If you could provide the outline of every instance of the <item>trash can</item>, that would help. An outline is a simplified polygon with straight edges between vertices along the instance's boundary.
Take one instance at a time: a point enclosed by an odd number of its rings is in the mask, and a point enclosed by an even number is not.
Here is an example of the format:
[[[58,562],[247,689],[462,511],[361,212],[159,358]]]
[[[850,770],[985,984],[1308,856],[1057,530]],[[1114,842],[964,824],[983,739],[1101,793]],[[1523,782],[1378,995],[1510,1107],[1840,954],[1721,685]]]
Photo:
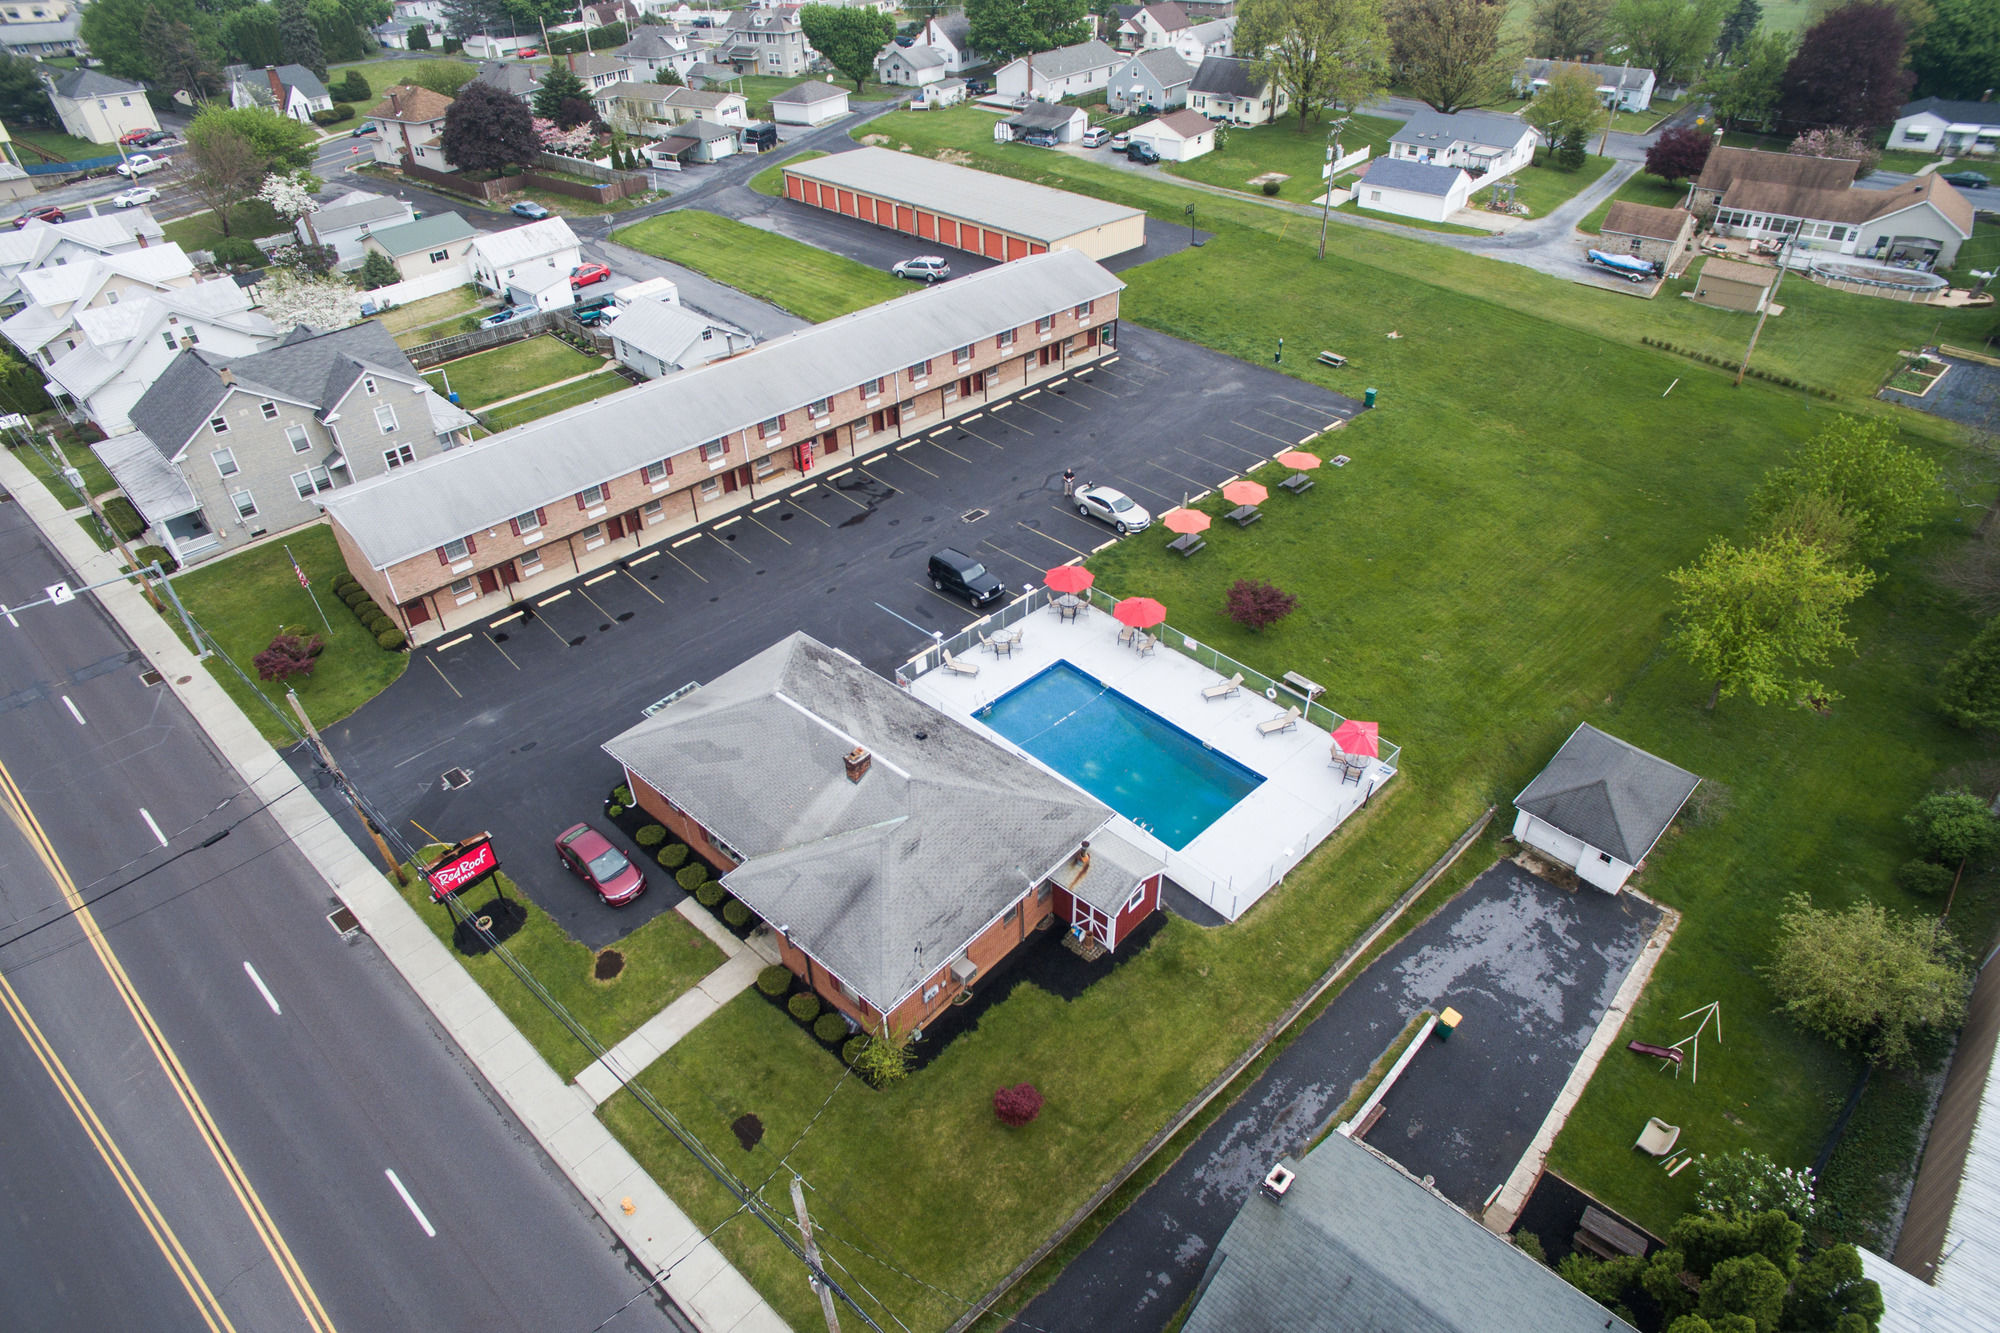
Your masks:
[[[1439,1014],[1434,1031],[1439,1042],[1447,1041],[1462,1020],[1462,1014],[1454,1008],[1448,1006]]]
[[[1377,391],[1374,387],[1365,388],[1364,399],[1364,408],[1372,408],[1376,405]]]

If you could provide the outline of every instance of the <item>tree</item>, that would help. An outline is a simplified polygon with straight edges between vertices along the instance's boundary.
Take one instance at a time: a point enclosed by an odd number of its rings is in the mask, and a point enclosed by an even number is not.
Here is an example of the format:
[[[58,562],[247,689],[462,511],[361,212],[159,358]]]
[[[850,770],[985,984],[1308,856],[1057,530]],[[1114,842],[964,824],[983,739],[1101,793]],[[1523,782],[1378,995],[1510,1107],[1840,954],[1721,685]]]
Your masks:
[[[306,9],[320,44],[323,60],[335,62],[359,59],[368,53],[367,39],[348,7],[339,0],[307,0]]]
[[[1805,131],[1796,136],[1786,150],[1795,155],[1853,160],[1858,164],[1855,175],[1858,180],[1873,173],[1880,159],[1880,152],[1856,131],[1840,128],[1825,128]]]
[[[1786,1274],[1761,1253],[1724,1260],[1714,1268],[1703,1285],[1699,1305],[1700,1315],[1712,1323],[1732,1315],[1749,1317],[1758,1329],[1776,1331],[1789,1285]]]
[[[322,183],[317,177],[305,172],[293,174],[270,173],[260,184],[256,196],[269,204],[274,212],[292,222],[318,211],[320,205],[314,196]]]
[[[1261,630],[1289,615],[1296,606],[1296,597],[1284,592],[1268,582],[1238,579],[1226,593],[1225,614],[1231,619],[1252,629]]]
[[[1810,1224],[1818,1209],[1812,1172],[1802,1168],[1781,1167],[1766,1155],[1747,1148],[1713,1157],[1699,1153],[1694,1159],[1698,1183],[1697,1206],[1702,1212],[1726,1218],[1743,1219],[1762,1212],[1779,1211],[1802,1226]]]
[[[401,75],[404,84],[425,88],[443,96],[455,98],[464,87],[477,77],[478,70],[466,62],[443,60],[422,61],[405,67]]]
[[[568,129],[579,122],[574,118],[566,118],[563,114],[564,102],[581,101],[588,107],[587,92],[581,80],[563,63],[557,62],[544,73],[531,100],[533,114]]]
[[[1671,640],[1682,657],[1714,684],[1707,706],[1711,711],[1722,698],[1745,692],[1758,705],[1786,698],[1823,707],[1837,696],[1818,682],[1799,675],[1800,671],[1826,666],[1835,651],[1854,649],[1844,627],[1845,606],[1862,594],[1874,579],[1867,571],[1844,568],[1823,551],[1789,536],[1770,535],[1750,547],[1736,547],[1718,537],[1697,562],[1666,575],[1674,587],[1678,623]]]
[[[1784,76],[1778,106],[1778,120],[1794,131],[1839,126],[1871,130],[1892,123],[1906,98],[1911,78],[1903,69],[1906,40],[1904,21],[1887,5],[1858,2],[1832,12],[1806,32]]]
[[[1739,0],[1723,21],[1716,43],[1716,55],[1725,61],[1753,37],[1761,26],[1762,6],[1759,0]]]
[[[497,170],[508,165],[532,162],[540,149],[533,132],[530,108],[502,90],[484,83],[469,83],[447,111],[440,144],[447,161],[462,170]]]
[[[444,30],[449,37],[460,41],[494,24],[501,19],[501,5],[495,0],[443,0],[441,11]]]
[[[1579,64],[1562,64],[1552,70],[1547,84],[1522,113],[1522,118],[1553,144],[1567,144],[1572,138],[1580,148],[1605,120],[1606,110],[1597,92],[1597,79]],[[1573,165],[1581,167],[1581,159]]]
[[[223,84],[213,62],[197,41],[189,25],[166,16],[155,4],[147,8],[141,27],[141,37],[151,57],[155,80],[168,92],[185,89],[196,102],[208,99],[220,94]]]
[[[367,104],[372,102],[374,96],[372,87],[366,77],[357,70],[350,70],[329,90],[335,101],[359,104]]]
[[[1023,1083],[1018,1085],[997,1089],[993,1095],[994,1112],[1001,1123],[1011,1128],[1023,1127],[1037,1118],[1044,1104],[1044,1098],[1032,1084]]]
[[[279,329],[287,331],[301,325],[322,331],[341,329],[356,322],[358,314],[355,292],[346,282],[330,278],[316,278],[293,269],[282,268],[271,271],[258,289],[260,307]]]
[[[1603,47],[1609,22],[1610,0],[1536,0],[1530,11],[1529,48],[1534,56],[1555,60],[1585,60],[1594,57]]]
[[[1634,66],[1654,69],[1661,85],[1686,81],[1714,48],[1731,0],[1615,0],[1610,21],[1612,36],[1628,48],[1627,55]]]
[[[401,275],[394,261],[386,254],[379,251],[372,251],[367,253],[359,273],[361,285],[365,290],[373,290],[392,285],[401,281]]]
[[[268,681],[283,681],[295,676],[311,676],[323,647],[323,640],[317,634],[305,639],[291,633],[280,633],[271,640],[267,648],[252,658],[260,679]]]
[[[1975,100],[1995,84],[1996,71],[2000,71],[2000,9],[1986,0],[1935,0],[1935,16],[1912,51],[1911,64],[1918,94],[1957,100]]]
[[[998,63],[1004,63],[1017,56],[1081,43],[1089,37],[1087,0],[967,0],[966,11],[969,22],[969,44]]]
[[[1862,562],[1874,561],[1911,536],[1940,501],[1940,471],[1930,459],[1900,443],[1888,422],[1841,416],[1797,449],[1786,463],[1769,471],[1752,496],[1752,517],[1764,523],[1806,493],[1828,495],[1854,522],[1851,557]]]
[[[1876,1328],[1885,1308],[1878,1284],[1866,1278],[1856,1247],[1850,1244],[1828,1247],[1802,1265],[1795,1276],[1784,1309],[1784,1326],[1791,1329],[1827,1329],[1842,1333],[1865,1333]]]
[[[1380,93],[1386,85],[1390,44],[1378,0],[1245,0],[1238,12],[1235,42],[1245,52],[1263,52],[1258,62],[1260,73],[1289,98],[1301,134],[1326,106],[1351,110]]]
[[[669,65],[663,65],[656,74],[655,83],[659,85],[674,86],[685,86],[685,81],[679,73]]]
[[[284,62],[298,64],[310,70],[324,83],[326,76],[326,59],[323,51],[319,29],[307,10],[306,0],[276,0],[280,46]]]
[[[257,157],[256,181],[271,172],[287,173],[310,168],[315,160],[318,134],[312,127],[262,107],[231,108],[212,104],[199,111],[189,124],[185,136],[191,147],[213,135],[227,133],[239,136],[250,144]]]
[[[1904,818],[1924,857],[1954,868],[1953,889],[1969,861],[1991,853],[2000,843],[2000,821],[1995,818],[1986,800],[1962,788],[1926,794]]]
[[[1926,1030],[1954,1025],[1962,1016],[1970,979],[1944,929],[1926,920],[1893,918],[1878,904],[1862,900],[1840,913],[1816,908],[1803,895],[1793,894],[1779,920],[1779,935],[1764,974],[1779,998],[1781,1009],[1803,1026],[1846,1048],[1858,1050],[1873,1063],[1894,1067],[1906,1066],[1913,1057],[1915,1036]]]
[[[187,149],[178,157],[178,179],[201,204],[210,210],[224,239],[230,237],[230,214],[234,206],[253,196],[265,174],[263,158],[248,137],[228,127],[212,128],[197,137],[193,130],[200,124],[200,116],[190,125]]]
[[[1507,6],[1476,0],[1391,0],[1388,18],[1395,61],[1412,93],[1436,110],[1447,114],[1494,100],[1507,85],[1514,65],[1501,34]]]
[[[142,33],[146,12],[157,0],[103,0],[81,7],[78,34],[95,60],[100,61],[109,73],[128,79],[151,81],[154,77],[153,62]],[[169,17],[186,20],[192,11],[185,0],[171,0],[164,8]]]
[[[2000,618],[1987,620],[1968,645],[1949,661],[1941,674],[1938,690],[1939,708],[1953,724],[1969,730],[2000,729]]]
[[[1762,31],[1735,49],[1736,63],[1712,68],[1697,81],[1697,90],[1707,97],[1717,116],[1727,125],[1763,130],[1769,129],[1775,121],[1784,74],[1796,51],[1796,41],[1790,33]]]
[[[259,3],[235,11],[225,16],[220,23],[221,40],[229,55],[238,62],[257,68],[278,63],[283,59],[276,12],[272,5]]]
[[[888,14],[869,8],[807,3],[797,12],[806,40],[843,75],[853,81],[858,95],[872,72],[874,56],[895,37],[895,24]]]
[[[51,126],[57,122],[47,88],[38,75],[36,62],[8,53],[0,53],[0,121],[17,126]]]
[[[406,50],[431,50],[432,45],[427,24],[419,22],[411,25],[407,31]]]
[[[1691,126],[1676,126],[1663,131],[1647,151],[1644,170],[1670,183],[1698,178],[1701,173],[1714,144],[1713,136]]]

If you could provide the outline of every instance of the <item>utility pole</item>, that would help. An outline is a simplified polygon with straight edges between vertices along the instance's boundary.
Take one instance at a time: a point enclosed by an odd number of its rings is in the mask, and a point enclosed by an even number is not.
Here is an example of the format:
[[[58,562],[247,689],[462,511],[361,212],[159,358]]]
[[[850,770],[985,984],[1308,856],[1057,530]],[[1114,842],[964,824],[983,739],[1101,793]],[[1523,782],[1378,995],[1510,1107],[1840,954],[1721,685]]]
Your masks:
[[[337,763],[307,714],[295,691],[287,688],[286,698],[325,765],[371,836],[391,876],[400,887],[407,884],[407,874],[390,850],[381,832],[362,807],[360,796]]]
[[[1795,233],[1788,234],[1778,256],[1778,275],[1764,301],[1759,320],[1754,328],[1741,365],[1732,386],[1740,388],[1762,329],[1768,317],[1787,267],[1787,259]]]
[[[801,1180],[795,1173],[789,1187],[805,1250],[811,1265],[808,1277],[818,1296],[829,1333],[839,1333],[839,1323],[833,1295],[828,1287],[810,1275],[813,1270],[819,1270],[822,1266],[803,1192]]]
[[[1350,118],[1341,116],[1330,129],[1323,170],[1322,225],[1318,242],[1317,258],[1323,261],[1330,217],[1331,195],[1333,188],[1333,165],[1342,152],[1338,137]]]

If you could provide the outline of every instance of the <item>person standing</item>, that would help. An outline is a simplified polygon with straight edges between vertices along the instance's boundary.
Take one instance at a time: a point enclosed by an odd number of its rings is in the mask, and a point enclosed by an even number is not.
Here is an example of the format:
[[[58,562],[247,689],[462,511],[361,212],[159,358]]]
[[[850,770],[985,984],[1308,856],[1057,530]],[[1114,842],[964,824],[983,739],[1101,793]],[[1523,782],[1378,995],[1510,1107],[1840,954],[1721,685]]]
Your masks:
[[[1063,472],[1063,493],[1066,498],[1074,496],[1075,474],[1073,468],[1066,466]]]

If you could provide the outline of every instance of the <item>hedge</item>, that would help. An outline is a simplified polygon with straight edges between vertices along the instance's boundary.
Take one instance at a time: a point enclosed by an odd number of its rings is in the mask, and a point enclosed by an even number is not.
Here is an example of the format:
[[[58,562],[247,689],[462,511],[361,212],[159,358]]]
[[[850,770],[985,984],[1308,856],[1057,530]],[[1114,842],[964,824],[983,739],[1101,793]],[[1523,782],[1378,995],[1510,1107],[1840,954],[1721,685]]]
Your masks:
[[[660,824],[651,824],[643,827],[635,834],[635,839],[639,846],[648,848],[656,846],[663,842],[667,836],[667,830]]]
[[[375,637],[379,647],[387,651],[400,651],[405,647],[407,640],[406,636],[402,630],[393,626],[377,633]]]
[[[824,1043],[830,1044],[841,1039],[848,1032],[846,1017],[835,1011],[830,1010],[815,1020],[812,1030],[815,1036]]]
[[[767,996],[775,998],[783,995],[790,989],[793,979],[793,974],[790,969],[780,964],[773,964],[761,970],[756,983],[759,990]]]
[[[700,884],[693,892],[697,902],[707,908],[714,909],[726,895],[720,884],[712,881],[708,881]]]
[[[677,870],[687,862],[689,850],[686,845],[679,843],[671,843],[661,849],[657,857],[659,864],[671,870]]]
[[[157,563],[165,574],[173,574],[178,568],[178,562],[164,547],[156,545],[145,545],[137,548],[133,555],[141,568]]]
[[[147,525],[127,498],[120,496],[115,496],[103,502],[102,509],[104,517],[114,532],[123,540],[128,542],[134,540],[144,532]]]
[[[867,1047],[869,1039],[866,1034],[856,1034],[844,1043],[839,1054],[843,1061],[851,1066],[855,1065]]]
[[[723,909],[723,919],[730,927],[739,929],[747,925],[753,917],[750,909],[740,901],[731,899]]]
[[[695,892],[701,888],[708,879],[708,868],[700,862],[692,862],[684,867],[676,874],[675,878],[680,887],[689,892]]]
[[[817,995],[802,992],[791,997],[787,1003],[788,1012],[801,1023],[810,1023],[820,1015],[821,1003]]]

